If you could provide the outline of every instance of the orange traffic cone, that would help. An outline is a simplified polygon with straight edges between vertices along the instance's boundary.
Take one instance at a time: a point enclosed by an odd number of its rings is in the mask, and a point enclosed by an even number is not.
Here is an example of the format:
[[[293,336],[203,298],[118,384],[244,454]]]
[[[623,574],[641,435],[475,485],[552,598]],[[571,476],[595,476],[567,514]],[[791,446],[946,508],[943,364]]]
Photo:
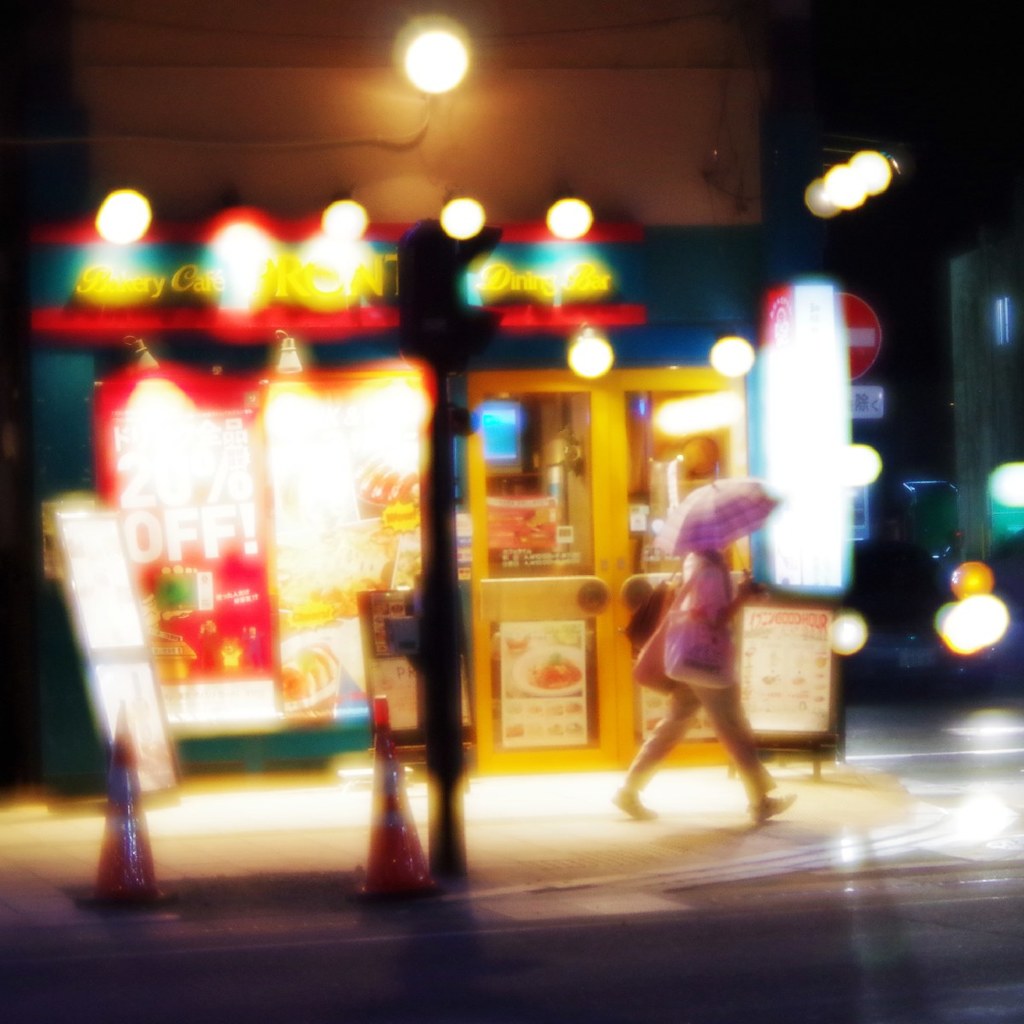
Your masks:
[[[373,798],[375,818],[371,835],[367,871],[361,894],[365,896],[404,896],[425,895],[437,892],[437,886],[431,877],[409,808],[401,767],[396,757],[394,740],[390,728],[387,697],[375,697],[373,705],[375,734]]]
[[[108,807],[93,902],[108,905],[148,905],[166,901],[167,897],[157,887],[148,833],[140,804],[140,790],[135,753],[131,743],[126,713],[122,707],[111,749],[108,777]]]

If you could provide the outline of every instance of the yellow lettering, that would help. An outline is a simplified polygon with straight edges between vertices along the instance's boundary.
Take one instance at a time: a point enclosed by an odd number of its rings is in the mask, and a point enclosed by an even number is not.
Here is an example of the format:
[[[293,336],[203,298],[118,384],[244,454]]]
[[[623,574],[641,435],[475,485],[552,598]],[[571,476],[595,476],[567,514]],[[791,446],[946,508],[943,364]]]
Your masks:
[[[582,263],[573,268],[566,277],[566,294],[581,294],[590,295],[607,293],[611,287],[611,274],[600,269],[592,263]]]
[[[171,279],[171,290],[180,293],[189,292],[201,295],[210,295],[224,291],[224,275],[220,269],[202,273],[196,264],[184,264],[177,269]]]
[[[116,272],[108,266],[98,265],[84,268],[75,284],[74,293],[98,305],[111,306],[130,306],[146,302],[154,302],[160,299],[167,283],[167,277],[152,275],[132,275],[125,272]]]
[[[542,275],[530,270],[518,272],[508,264],[494,262],[486,265],[481,274],[479,289],[482,295],[491,300],[508,296],[523,295],[539,300],[553,300],[558,292],[554,275]]]

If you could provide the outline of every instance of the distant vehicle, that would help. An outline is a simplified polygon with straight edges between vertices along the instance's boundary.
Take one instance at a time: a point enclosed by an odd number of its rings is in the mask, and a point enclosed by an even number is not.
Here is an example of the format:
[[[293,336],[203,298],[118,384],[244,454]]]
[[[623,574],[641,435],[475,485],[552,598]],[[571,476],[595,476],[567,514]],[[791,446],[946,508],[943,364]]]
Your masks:
[[[852,582],[843,605],[860,613],[868,626],[868,640],[859,652],[840,659],[845,697],[849,700],[931,697],[946,699],[989,692],[993,679],[993,654],[987,651],[967,656],[954,654],[945,644],[935,629],[936,614],[953,596],[937,561],[920,545],[902,541],[865,541],[854,546]]]

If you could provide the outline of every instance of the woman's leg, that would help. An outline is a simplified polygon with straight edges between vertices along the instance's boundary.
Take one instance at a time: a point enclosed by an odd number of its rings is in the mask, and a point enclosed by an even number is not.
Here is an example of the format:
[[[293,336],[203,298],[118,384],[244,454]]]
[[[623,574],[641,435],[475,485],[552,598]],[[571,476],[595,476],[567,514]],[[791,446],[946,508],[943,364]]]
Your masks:
[[[623,787],[637,795],[650,779],[659,764],[682,738],[701,703],[691,687],[684,683],[676,683],[669,697],[669,706],[666,714],[640,747],[627,773]]]
[[[770,791],[778,785],[761,762],[757,752],[753,733],[741,703],[739,685],[730,685],[723,687],[699,687],[696,691],[709,716],[718,737],[733,761],[746,790],[751,808],[760,806]]]

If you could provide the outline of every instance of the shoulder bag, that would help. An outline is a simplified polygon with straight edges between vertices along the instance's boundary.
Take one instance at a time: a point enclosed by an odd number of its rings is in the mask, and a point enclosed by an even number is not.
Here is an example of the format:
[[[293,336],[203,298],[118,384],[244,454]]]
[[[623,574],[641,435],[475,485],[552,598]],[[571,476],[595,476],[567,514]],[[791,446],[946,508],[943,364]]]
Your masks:
[[[664,672],[669,678],[696,686],[721,687],[732,685],[733,679],[730,662],[732,649],[730,615],[723,614],[712,620],[698,610],[681,608],[677,605],[666,617],[663,643],[664,657]],[[726,595],[730,594],[728,576],[725,575]]]

